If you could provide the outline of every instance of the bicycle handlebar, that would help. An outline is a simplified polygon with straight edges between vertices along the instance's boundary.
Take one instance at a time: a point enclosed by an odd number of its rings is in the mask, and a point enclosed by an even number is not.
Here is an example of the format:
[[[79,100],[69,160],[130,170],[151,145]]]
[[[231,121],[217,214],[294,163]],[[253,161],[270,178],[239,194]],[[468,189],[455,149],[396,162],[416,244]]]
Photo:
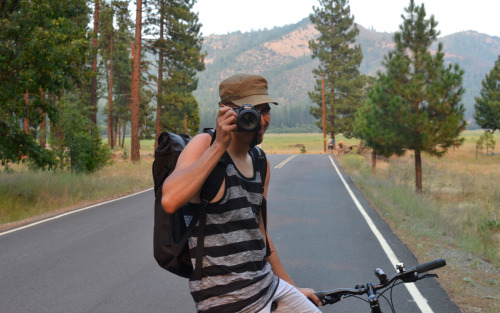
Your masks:
[[[437,259],[426,263],[420,264],[411,269],[411,270],[415,270],[416,273],[421,273],[426,272],[442,267],[446,265],[446,263],[445,259]]]
[[[336,289],[329,291],[316,292],[315,295],[320,299],[323,304],[332,304],[341,300],[344,296],[368,294],[371,291],[375,291],[384,288],[399,279],[406,283],[409,282],[416,282],[419,278],[418,274],[430,271],[447,265],[445,259],[437,259],[432,261],[418,265],[406,271],[404,269],[402,264],[396,266],[399,272],[388,278],[381,269],[377,268],[375,271],[375,275],[379,278],[381,284],[374,285],[368,282],[367,286],[361,285],[354,288],[346,288]]]

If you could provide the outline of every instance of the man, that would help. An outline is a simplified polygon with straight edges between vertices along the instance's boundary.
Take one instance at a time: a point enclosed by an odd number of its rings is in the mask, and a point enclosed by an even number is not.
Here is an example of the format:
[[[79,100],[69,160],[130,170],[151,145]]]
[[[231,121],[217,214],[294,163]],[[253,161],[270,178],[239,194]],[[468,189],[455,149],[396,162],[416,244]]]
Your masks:
[[[328,144],[328,153],[329,155],[333,153],[334,147],[335,146],[334,139],[332,138],[330,138]]]
[[[320,302],[311,289],[297,289],[283,267],[270,237],[264,228],[261,207],[266,198],[269,181],[269,162],[267,162],[267,177],[261,177],[254,158],[250,152],[251,147],[261,143],[270,122],[271,103],[279,104],[268,95],[268,84],[266,78],[256,75],[238,74],[228,78],[220,83],[219,92],[221,99],[217,117],[215,141],[211,145],[212,137],[205,133],[195,136],[181,153],[174,171],[166,180],[163,185],[162,205],[167,213],[172,213],[185,204],[196,207],[200,202],[200,191],[204,182],[218,162],[224,156],[226,171],[224,181],[218,193],[207,208],[207,217],[203,253],[202,280],[196,280],[191,278],[189,282],[190,290],[199,312],[270,312],[272,303],[278,301],[278,309],[274,312],[320,312],[306,296],[320,306]],[[233,110],[245,104],[251,104],[261,114],[261,128],[255,132],[237,132],[237,113]],[[189,241],[190,252],[197,247],[196,236],[192,235]],[[265,236],[267,237],[271,253],[266,257]],[[263,195],[261,189],[262,183],[265,185]]]

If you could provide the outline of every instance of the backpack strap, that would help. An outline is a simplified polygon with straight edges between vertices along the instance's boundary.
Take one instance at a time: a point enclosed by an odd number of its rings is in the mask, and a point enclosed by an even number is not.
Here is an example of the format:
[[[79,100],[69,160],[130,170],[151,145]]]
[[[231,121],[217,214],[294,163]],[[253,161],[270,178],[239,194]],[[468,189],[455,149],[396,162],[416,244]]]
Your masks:
[[[263,197],[261,208],[262,216],[264,227],[266,239],[266,258],[270,256],[271,252],[268,238],[267,233],[267,201],[264,197],[264,191],[265,181],[267,177],[267,159],[265,154],[263,150],[257,146],[253,146],[250,150],[250,152],[253,156],[256,161],[256,164],[262,181],[261,186],[261,190]]]
[[[210,202],[214,199],[221,187],[225,177],[225,165],[221,158],[206,180],[202,187],[200,194],[201,203],[198,211],[199,229],[197,240],[197,244],[195,252],[195,258],[196,258],[193,276],[193,279],[197,280],[201,280],[202,276],[202,268],[203,252],[206,223],[206,210]],[[209,128],[205,128],[202,133],[209,133],[212,137],[210,145],[212,145],[215,140],[216,134],[214,129]],[[194,220],[193,229],[196,222]]]

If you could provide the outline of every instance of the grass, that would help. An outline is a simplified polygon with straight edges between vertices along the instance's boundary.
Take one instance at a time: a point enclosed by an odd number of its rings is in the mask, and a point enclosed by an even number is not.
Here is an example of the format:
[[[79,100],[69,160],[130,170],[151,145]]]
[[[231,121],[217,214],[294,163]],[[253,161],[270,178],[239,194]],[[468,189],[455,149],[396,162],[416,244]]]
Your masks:
[[[297,154],[301,153],[314,154],[320,154],[324,153],[323,134],[321,133],[305,133],[301,134],[266,134],[262,146],[266,153],[271,154]],[[359,140],[355,139],[347,139],[342,136],[336,136],[336,141],[342,140],[347,145],[355,145],[359,144]]]
[[[413,155],[409,153],[403,157],[378,161],[375,175],[370,174],[370,158],[357,155],[347,155],[339,158],[343,166],[385,216],[389,216],[393,223],[410,232],[414,231],[421,235],[427,235],[432,237],[443,236],[453,244],[478,255],[500,267],[500,182],[500,155],[488,155],[482,154],[475,158],[475,133],[468,132],[463,147],[449,151],[445,157],[440,159],[425,155],[423,159],[423,194],[419,195],[414,192],[414,166]]]
[[[0,225],[0,229],[15,225],[21,221],[25,221],[35,217],[43,217],[135,192],[146,189],[152,186],[151,169],[152,159],[144,157],[139,163],[135,164],[121,160],[117,160],[111,165],[93,174],[75,174],[64,171],[46,172],[41,171],[37,172],[30,171],[22,166],[13,166],[12,171],[5,173],[0,173]]]
[[[461,147],[451,150],[441,159],[427,155],[423,155],[423,194],[415,194],[414,158],[410,151],[404,157],[377,160],[376,174],[371,173],[371,156],[343,155],[338,158],[344,169],[391,226],[398,236],[405,242],[421,261],[444,257],[448,260],[447,270],[440,275],[440,282],[464,312],[500,312],[499,286],[500,244],[500,155],[486,155],[484,151],[480,152],[476,160],[475,142],[483,132],[477,131],[468,131],[463,134],[465,141]],[[500,134],[496,133],[495,141],[500,143]]]

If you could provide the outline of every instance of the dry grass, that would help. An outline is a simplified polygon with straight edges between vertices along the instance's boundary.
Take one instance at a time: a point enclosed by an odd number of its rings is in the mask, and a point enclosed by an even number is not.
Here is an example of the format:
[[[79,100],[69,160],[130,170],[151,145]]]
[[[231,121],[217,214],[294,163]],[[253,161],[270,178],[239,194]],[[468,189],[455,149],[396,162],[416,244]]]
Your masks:
[[[484,151],[480,152],[476,160],[475,144],[482,131],[469,131],[464,133],[465,142],[463,146],[451,150],[441,159],[425,155],[423,159],[423,195],[415,194],[414,165],[413,155],[409,153],[403,157],[377,161],[376,175],[370,173],[371,160],[369,156],[345,155],[338,158],[344,168],[391,226],[396,233],[422,261],[445,256],[449,264],[439,280],[453,299],[464,312],[500,312],[500,273],[498,269],[500,265],[500,154],[486,155]],[[500,143],[500,136],[497,132],[495,140]]]
[[[136,164],[116,158],[113,164],[93,174],[75,174],[64,171],[46,172],[36,172],[30,171],[23,166],[13,166],[11,172],[5,173],[0,173],[0,230],[56,214],[143,190],[152,187],[151,168],[152,158],[144,156],[140,162]]]
[[[262,144],[262,147],[265,152],[269,154],[298,154],[302,153],[313,154],[319,154],[324,153],[323,140],[323,133],[304,133],[302,134],[266,134],[265,138]]]

